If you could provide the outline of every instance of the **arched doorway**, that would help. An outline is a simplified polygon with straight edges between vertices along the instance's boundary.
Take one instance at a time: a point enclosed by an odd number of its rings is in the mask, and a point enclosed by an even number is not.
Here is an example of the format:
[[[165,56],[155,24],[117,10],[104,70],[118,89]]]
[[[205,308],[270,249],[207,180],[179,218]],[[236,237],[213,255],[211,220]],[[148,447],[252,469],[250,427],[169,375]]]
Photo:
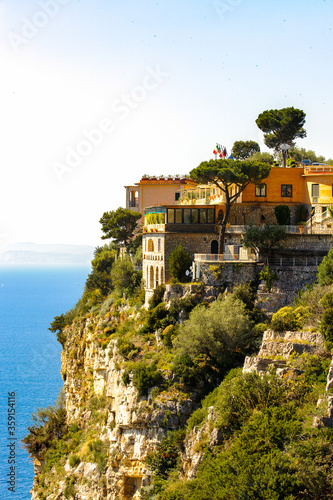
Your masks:
[[[211,243],[211,254],[218,254],[218,242],[217,240],[213,240]]]

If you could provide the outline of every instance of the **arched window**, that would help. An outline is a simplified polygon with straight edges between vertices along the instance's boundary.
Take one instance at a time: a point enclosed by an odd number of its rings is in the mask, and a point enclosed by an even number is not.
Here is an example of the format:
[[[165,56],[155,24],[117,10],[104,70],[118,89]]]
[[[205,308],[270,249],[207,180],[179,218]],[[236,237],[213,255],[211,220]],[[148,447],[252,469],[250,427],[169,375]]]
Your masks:
[[[218,242],[217,240],[213,240],[211,243],[211,254],[218,254]]]
[[[150,268],[149,284],[149,288],[151,289],[154,289],[154,269],[152,265]]]
[[[157,266],[155,269],[155,287],[157,287],[159,283],[159,269]]]
[[[160,283],[163,284],[164,282],[164,268],[165,267],[161,266],[160,271]]]
[[[154,252],[154,244],[152,239],[150,238],[148,241],[148,251],[150,252]]]
[[[162,239],[158,238],[158,252],[162,251],[161,250],[161,240]]]

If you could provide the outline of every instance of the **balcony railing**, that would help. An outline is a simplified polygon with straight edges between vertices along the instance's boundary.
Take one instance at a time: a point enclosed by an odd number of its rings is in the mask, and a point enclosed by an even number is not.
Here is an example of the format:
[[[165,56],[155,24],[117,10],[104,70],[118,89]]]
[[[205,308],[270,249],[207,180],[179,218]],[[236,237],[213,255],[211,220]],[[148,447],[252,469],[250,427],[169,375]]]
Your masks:
[[[194,262],[206,262],[210,263],[225,262],[227,261],[232,262],[236,261],[243,262],[252,262],[256,260],[255,255],[249,252],[247,255],[237,254],[233,255],[229,253],[221,254],[194,254]]]
[[[143,227],[143,231],[144,233],[151,232],[165,232],[165,224],[149,224]]]
[[[311,165],[304,168],[304,173],[307,175],[313,173],[328,173],[333,172],[333,166],[331,165]]]
[[[305,257],[288,257],[264,258],[263,261],[265,265],[282,267],[285,266],[313,266],[317,267],[323,260],[324,257],[318,256],[309,256]]]

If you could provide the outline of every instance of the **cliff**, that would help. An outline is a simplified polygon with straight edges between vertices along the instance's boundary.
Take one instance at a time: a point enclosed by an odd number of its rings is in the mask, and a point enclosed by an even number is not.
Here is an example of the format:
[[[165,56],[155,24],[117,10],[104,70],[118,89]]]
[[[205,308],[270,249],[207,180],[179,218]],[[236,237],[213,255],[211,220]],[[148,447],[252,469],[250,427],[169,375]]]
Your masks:
[[[203,395],[209,393],[203,379],[197,379],[185,370],[186,384],[173,365],[175,359],[169,335],[178,325],[162,323],[173,313],[179,322],[186,321],[189,309],[202,302],[206,305],[200,310],[199,320],[214,310],[218,289],[192,284],[188,286],[170,285],[164,293],[164,300],[149,312],[122,299],[108,300],[91,313],[77,315],[72,324],[63,330],[62,373],[65,397],[65,427],[56,439],[50,441],[48,449],[36,454],[32,500],[75,500],[186,499],[195,500],[203,488],[208,491],[199,498],[237,499],[243,493],[254,499],[265,489],[265,474],[253,469],[274,451],[277,461],[262,466],[268,476],[279,477],[278,465],[284,462],[286,475],[279,498],[301,498],[312,489],[331,488],[333,478],[328,468],[333,458],[333,438],[323,437],[323,447],[314,459],[308,479],[304,473],[308,460],[297,447],[301,435],[304,446],[318,446],[316,432],[331,426],[333,411],[331,391],[333,375],[333,364],[325,381],[331,356],[325,351],[322,337],[316,330],[278,333],[271,330],[265,331],[259,352],[247,357],[243,368],[244,350],[240,353],[237,346],[236,365],[243,366],[231,371],[199,405]],[[209,384],[218,370],[204,355],[197,357],[197,368],[186,364],[185,369],[201,370]],[[255,476],[251,494],[242,491],[242,485]],[[272,485],[272,492],[279,491],[280,485]],[[236,321],[232,316],[229,328]]]
[[[64,465],[54,465],[51,470],[41,474],[45,461],[39,457],[35,459],[35,471],[36,475],[31,496],[32,500],[44,499],[53,500],[75,497],[81,500],[96,500],[135,499],[140,498],[140,489],[150,483],[152,473],[147,468],[145,461],[148,454],[154,451],[168,431],[184,426],[186,421],[196,405],[197,393],[184,394],[174,386],[161,392],[153,399],[151,389],[147,395],[139,396],[138,390],[133,383],[133,372],[128,373],[124,367],[124,357],[119,354],[116,340],[111,340],[104,350],[101,341],[105,321],[110,319],[108,314],[104,317],[93,317],[77,320],[69,327],[64,330],[67,339],[61,356],[62,362],[61,372],[64,382],[66,422],[69,429],[74,429],[74,442],[68,447],[60,458]],[[126,315],[126,307],[122,314]]]

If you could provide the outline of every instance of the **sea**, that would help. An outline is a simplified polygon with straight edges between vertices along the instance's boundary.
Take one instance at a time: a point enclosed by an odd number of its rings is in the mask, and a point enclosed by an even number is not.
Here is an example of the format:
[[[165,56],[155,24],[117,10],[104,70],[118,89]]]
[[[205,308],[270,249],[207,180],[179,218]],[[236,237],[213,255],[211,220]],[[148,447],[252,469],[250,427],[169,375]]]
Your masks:
[[[73,266],[61,267],[0,267],[0,274],[0,487],[0,500],[27,500],[31,498],[30,493],[34,474],[33,465],[20,440],[27,434],[27,428],[31,423],[31,415],[36,409],[54,404],[63,383],[60,373],[61,361],[61,345],[57,342],[55,333],[50,332],[48,328],[55,317],[71,309],[81,297],[86,278],[90,270],[89,266]]]

